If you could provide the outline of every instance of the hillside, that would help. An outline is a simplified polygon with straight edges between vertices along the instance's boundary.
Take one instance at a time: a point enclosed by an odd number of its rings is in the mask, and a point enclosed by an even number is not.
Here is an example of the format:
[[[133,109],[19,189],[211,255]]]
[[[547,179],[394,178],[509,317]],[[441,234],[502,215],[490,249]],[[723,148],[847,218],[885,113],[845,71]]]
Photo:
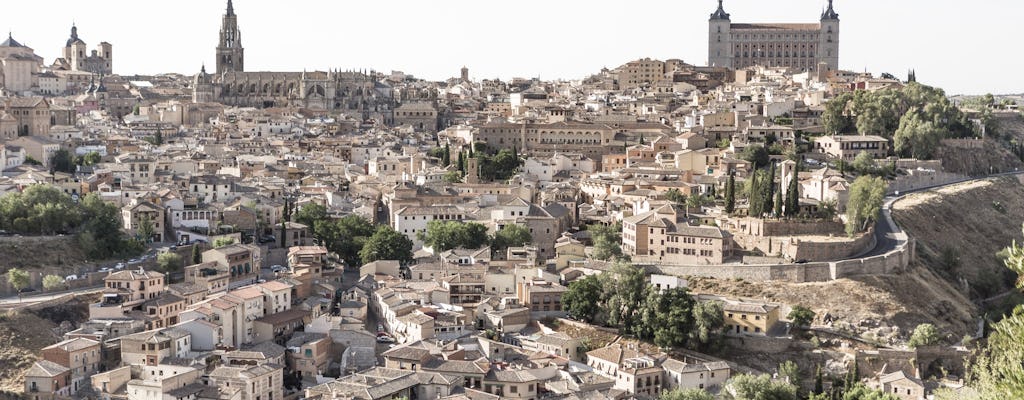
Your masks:
[[[90,299],[78,298],[69,302],[35,311],[24,310],[19,312],[0,315],[0,390],[22,392],[24,388],[24,372],[39,358],[39,353],[42,348],[58,342],[61,338],[60,332],[75,328],[79,322],[88,319],[88,303]]]
[[[1014,240],[1022,241],[1021,225],[1024,220],[1024,179],[1016,177],[1004,177],[956,185],[937,191],[914,194],[894,205],[894,218],[917,242],[917,253],[919,261],[949,281],[954,282],[973,299],[987,298],[1011,290],[1015,276],[997,258],[996,253],[1006,247]]]
[[[4,260],[4,264],[0,269],[0,273],[10,268],[37,269],[42,268],[58,268],[81,265],[85,263],[88,258],[79,246],[73,235],[65,236],[0,236],[0,259]]]

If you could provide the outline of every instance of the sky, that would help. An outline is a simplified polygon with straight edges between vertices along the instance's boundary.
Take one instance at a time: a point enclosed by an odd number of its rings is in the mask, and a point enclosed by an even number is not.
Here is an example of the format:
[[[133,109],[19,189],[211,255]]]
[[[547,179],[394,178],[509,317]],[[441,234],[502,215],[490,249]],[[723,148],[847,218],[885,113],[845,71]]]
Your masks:
[[[524,77],[547,79],[579,79],[638,58],[677,59],[703,66],[707,61],[708,16],[718,7],[715,0],[670,0],[599,1],[587,0],[519,0],[512,2],[488,0],[288,0],[235,0],[244,49],[246,71],[355,70],[400,71],[433,81],[458,76],[460,67],[467,66],[473,79]],[[915,69],[919,82],[944,88],[948,94],[1024,93],[1024,54],[1019,47],[1024,35],[1024,1],[1014,0],[835,0],[835,9],[840,15],[840,67],[848,70],[891,73],[904,79],[908,69]],[[212,72],[220,24],[227,0],[51,0],[9,2],[0,16],[0,29],[10,29],[15,39],[33,48],[49,64],[60,55],[74,22],[91,51],[102,40],[114,45],[114,72],[118,74],[196,73],[205,62]],[[828,0],[724,0],[732,22],[816,22]]]

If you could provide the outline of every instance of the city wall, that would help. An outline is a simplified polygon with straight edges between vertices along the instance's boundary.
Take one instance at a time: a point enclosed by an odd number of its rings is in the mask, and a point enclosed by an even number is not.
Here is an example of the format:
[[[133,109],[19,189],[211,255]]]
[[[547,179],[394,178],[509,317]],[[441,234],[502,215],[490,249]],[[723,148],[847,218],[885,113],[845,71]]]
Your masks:
[[[905,270],[913,259],[915,243],[903,232],[896,237],[904,241],[892,251],[881,255],[851,260],[767,265],[743,265],[739,264],[684,266],[656,265],[644,265],[645,269],[649,272],[685,277],[703,277],[719,279],[740,279],[757,282],[778,280],[798,283],[809,282],[821,282],[864,275],[891,274]]]

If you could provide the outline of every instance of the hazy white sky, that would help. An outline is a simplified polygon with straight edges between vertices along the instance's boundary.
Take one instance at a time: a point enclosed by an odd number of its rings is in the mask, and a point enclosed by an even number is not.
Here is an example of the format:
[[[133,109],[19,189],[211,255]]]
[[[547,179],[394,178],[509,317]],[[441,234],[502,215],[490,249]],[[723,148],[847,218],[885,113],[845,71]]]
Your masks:
[[[246,70],[293,71],[334,68],[353,69],[399,70],[434,81],[458,75],[460,66],[467,65],[474,79],[515,76],[577,79],[640,57],[677,58],[703,66],[707,57],[707,19],[717,6],[716,0],[634,1],[542,0],[495,1],[491,0],[291,0],[287,1],[235,0],[244,47]],[[1024,56],[1019,47],[1024,37],[1024,0],[836,0],[835,7],[841,18],[840,67],[859,71],[890,72],[902,78],[910,68],[916,69],[919,81],[945,88],[948,93],[1024,93]],[[227,0],[54,0],[46,1],[12,1],[5,5],[0,25],[51,63],[60,53],[74,21],[90,49],[103,40],[114,44],[114,70],[118,74],[174,72],[194,74],[204,62],[212,69],[220,22]],[[733,22],[816,22],[827,0],[724,0]]]

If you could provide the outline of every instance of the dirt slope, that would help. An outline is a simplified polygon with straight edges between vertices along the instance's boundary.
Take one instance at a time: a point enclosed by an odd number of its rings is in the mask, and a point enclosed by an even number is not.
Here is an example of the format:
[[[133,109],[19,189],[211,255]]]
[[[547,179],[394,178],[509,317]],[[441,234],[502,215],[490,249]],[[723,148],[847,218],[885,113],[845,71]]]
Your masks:
[[[20,392],[24,391],[24,374],[33,363],[40,359],[39,353],[42,348],[58,342],[61,338],[58,332],[78,327],[78,323],[88,318],[88,304],[91,299],[81,298],[57,306],[34,311],[24,311],[13,314],[0,315],[0,390]],[[66,321],[63,329],[59,326]]]
[[[1014,240],[1022,241],[1021,225],[1024,220],[1024,182],[1018,177],[1004,177],[957,185],[939,191],[914,194],[894,205],[894,218],[912,237],[916,238],[918,260],[974,299],[985,298],[999,294],[1011,289],[1014,276],[995,255]]]
[[[84,264],[87,258],[72,235],[65,236],[39,236],[35,237],[21,236],[0,236],[0,260],[4,260],[0,273],[9,268],[25,268],[29,269],[46,268],[50,269]]]

